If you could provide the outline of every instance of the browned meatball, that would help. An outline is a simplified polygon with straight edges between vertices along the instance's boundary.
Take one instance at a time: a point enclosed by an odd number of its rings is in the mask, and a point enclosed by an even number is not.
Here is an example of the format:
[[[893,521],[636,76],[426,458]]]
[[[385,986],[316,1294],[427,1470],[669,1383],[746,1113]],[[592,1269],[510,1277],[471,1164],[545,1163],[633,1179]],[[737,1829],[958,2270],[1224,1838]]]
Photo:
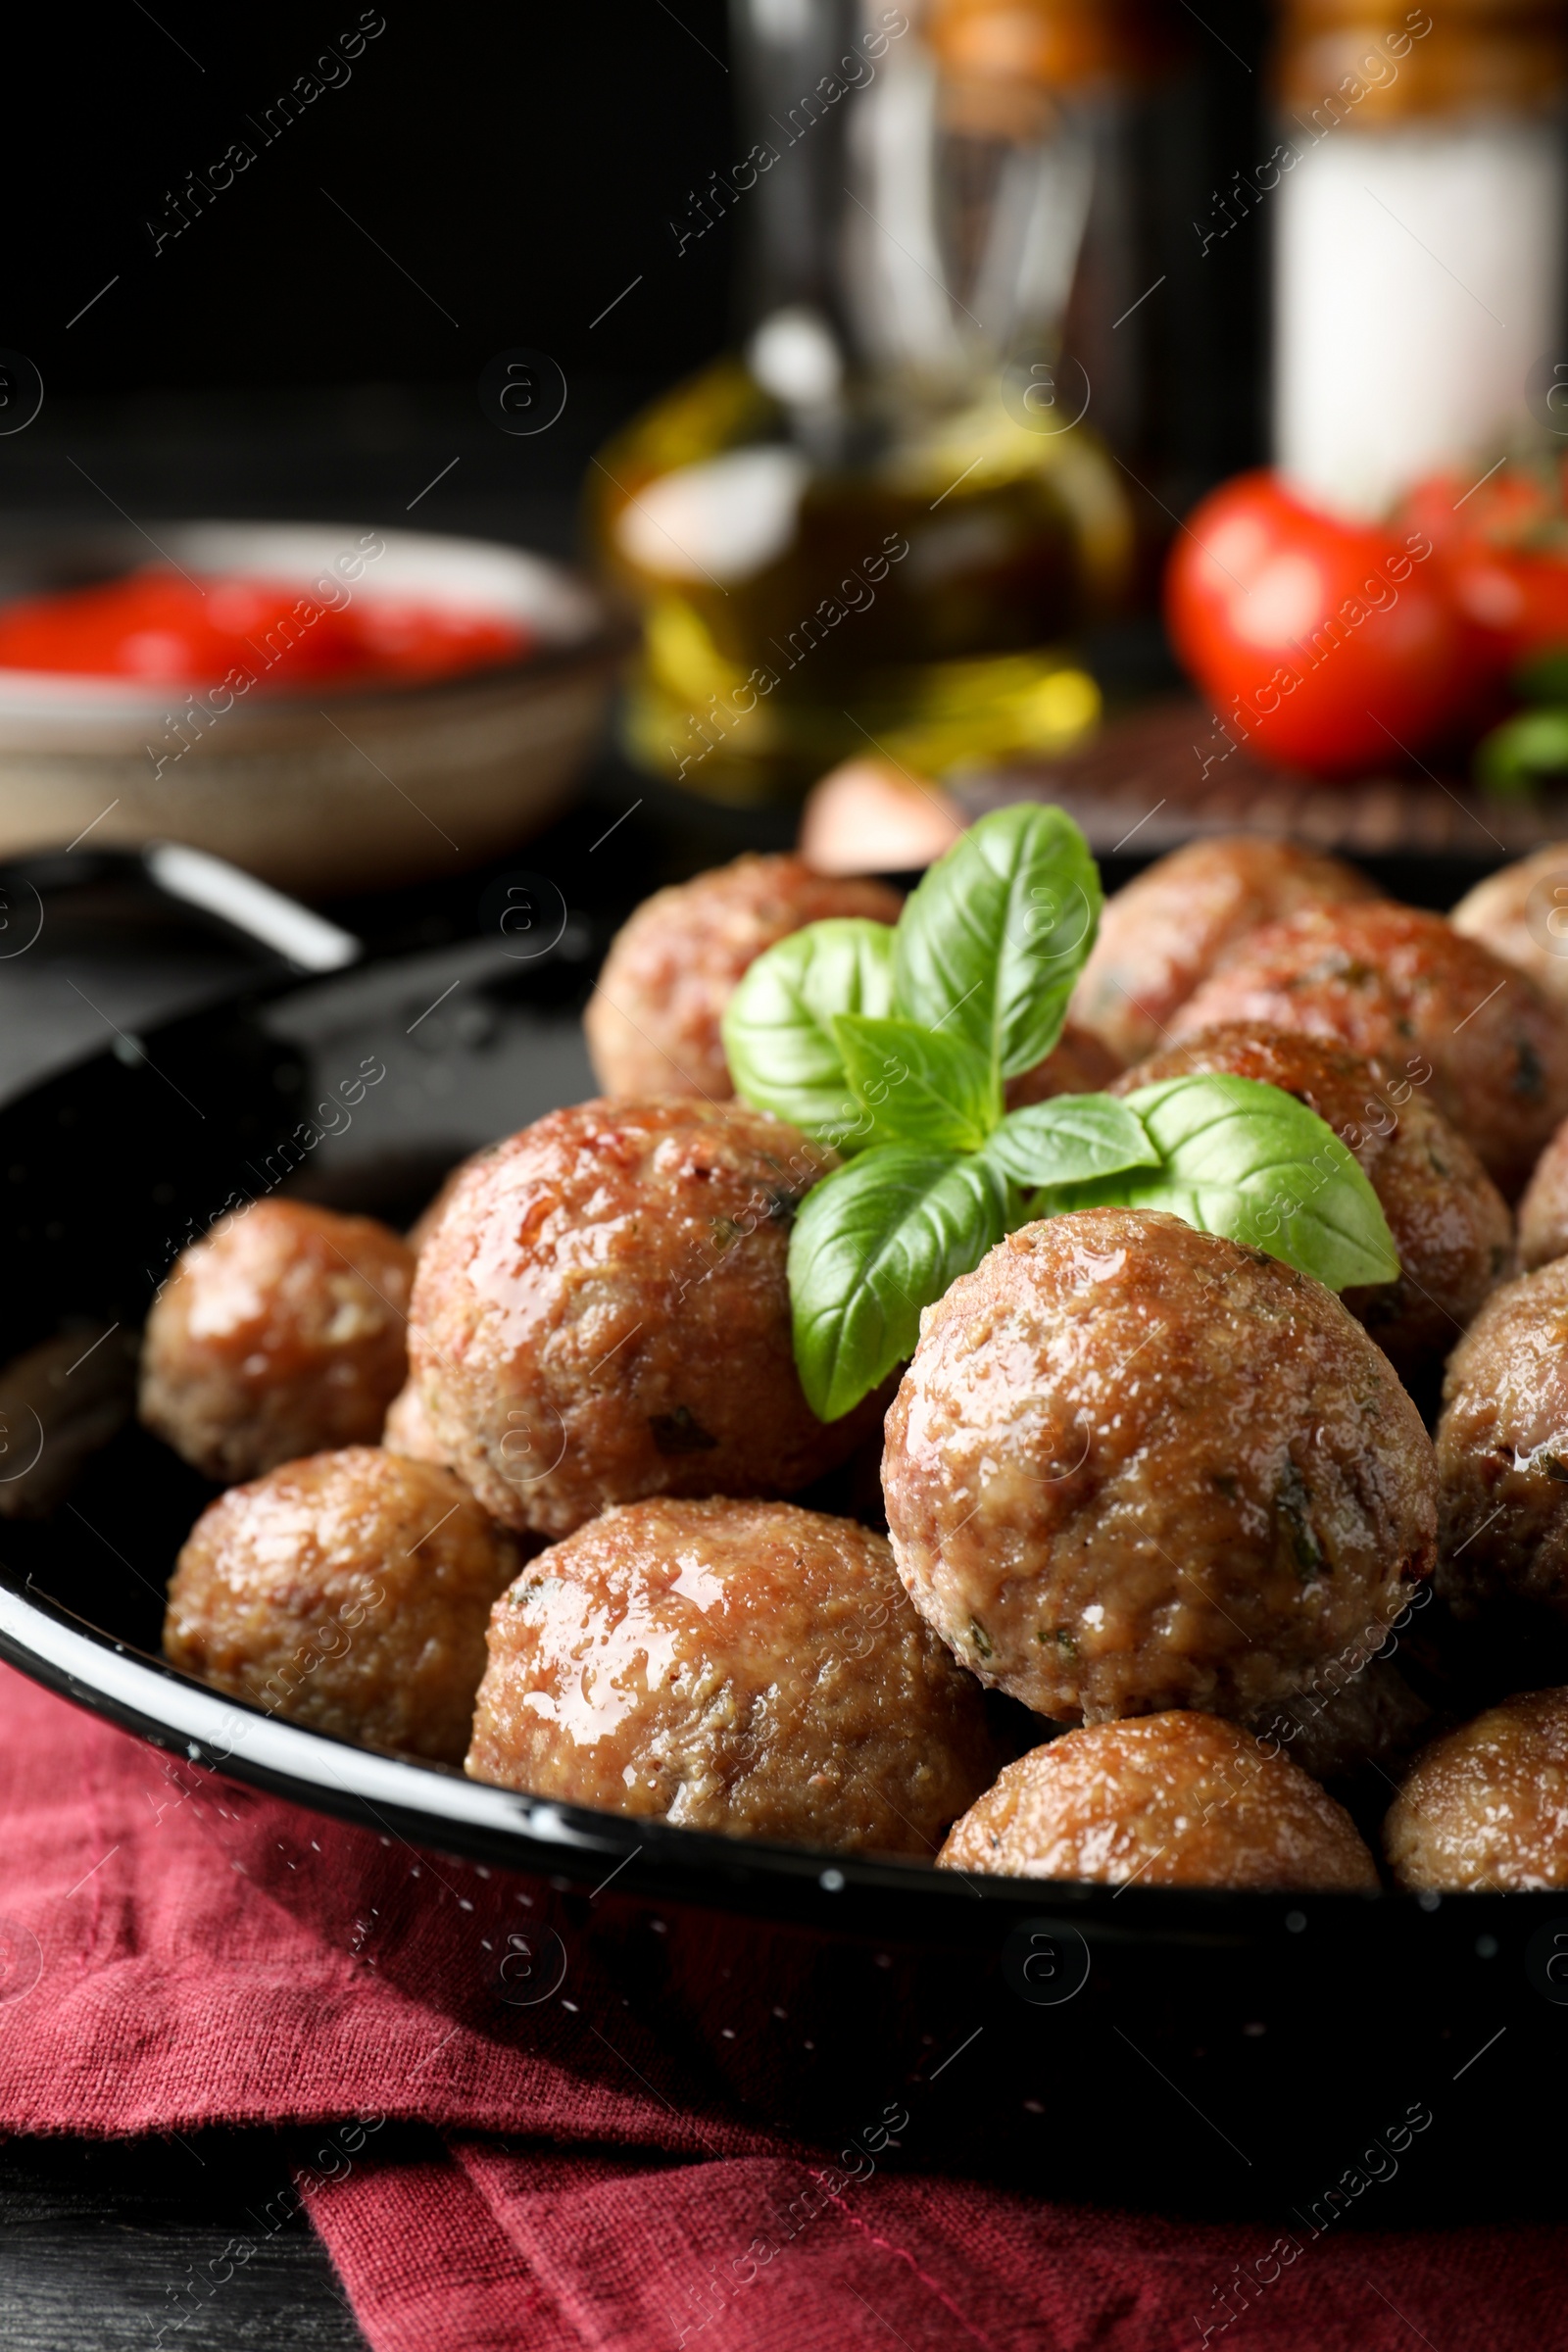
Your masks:
[[[613,940],[584,1020],[590,1056],[605,1094],[614,1097],[674,1093],[723,1101],[734,1093],[719,1033],[723,1012],[739,981],[754,960],[781,939],[821,918],[861,917],[893,924],[903,906],[899,894],[877,881],[820,876],[795,855],[747,856],[684,884],[661,890],[639,906]]]
[[[1360,1889],[1378,1886],[1376,1866],[1348,1813],[1275,1745],[1210,1714],[1174,1711],[1074,1730],[1013,1761],[955,1827],[938,1860],[952,1869],[1100,1883],[1265,1889]]]
[[[895,1557],[917,1607],[979,1677],[1054,1719],[1090,1721],[1191,1705],[1237,1717],[1283,1697],[1395,1617],[1435,1555],[1436,1473],[1428,1436],[1387,1360],[1330,1292],[1281,1262],[1159,1213],[1102,1207],[1034,1223],[1009,1236],[925,1314],[918,1348],[888,1416],[883,1486]]]
[[[1461,1615],[1493,1602],[1538,1604],[1568,1621],[1568,1259],[1558,1259],[1508,1284],[1494,1294],[1451,1355],[1445,1380],[1445,1407],[1436,1433],[1443,1518],[1438,1588]]]
[[[900,1584],[886,1541],[857,1524],[783,1504],[662,1499],[613,1508],[540,1555],[495,1607],[466,1768],[472,1777],[551,1797],[714,1832],[925,1858],[998,1767],[979,1690],[916,1615]]]
[[[1371,1642],[1330,1665],[1311,1685],[1249,1719],[1247,1729],[1280,1745],[1292,1761],[1318,1781],[1346,1782],[1371,1769],[1385,1778],[1402,1768],[1433,1728],[1433,1708],[1405,1677],[1395,1655],[1366,1657]],[[1431,1587],[1421,1586],[1415,1595],[1430,1594]]]
[[[809,1411],[795,1369],[786,1265],[790,1223],[799,1200],[835,1159],[785,1123],[746,1106],[667,1097],[654,1102],[596,1102],[552,1113],[468,1165],[420,1255],[411,1313],[410,1357],[433,1442],[498,1520],[553,1536],[566,1534],[609,1504],[655,1494],[755,1494],[796,1491],[848,1457],[877,1416],[877,1399],[828,1426]]]
[[[1097,941],[1072,999],[1073,1017],[1100,1035],[1124,1062],[1138,1059],[1164,1041],[1174,1013],[1226,956],[1251,932],[1305,908],[1375,897],[1374,885],[1348,865],[1287,842],[1254,835],[1233,835],[1191,842],[1149,867],[1105,904]]]
[[[460,1763],[468,1742],[474,1696],[484,1665],[486,1624],[493,1601],[518,1572],[524,1554],[447,1471],[374,1448],[356,1446],[289,1463],[253,1484],[231,1489],[205,1511],[181,1551],[170,1591],[163,1644],[171,1661],[225,1691],[304,1724],[367,1744],[440,1762]]]
[[[232,1483],[321,1447],[375,1440],[407,1373],[406,1322],[415,1259],[398,1236],[373,1219],[339,1214],[299,1200],[260,1200],[183,1252],[149,1316],[142,1356],[140,1411],[144,1423],[210,1478]]]
[[[1230,1026],[1207,1030],[1141,1064],[1107,1090],[1116,1095],[1185,1074],[1227,1072],[1277,1086],[1314,1110],[1353,1152],[1384,1209],[1403,1271],[1396,1283],[1347,1291],[1343,1302],[1365,1325],[1402,1374],[1434,1373],[1493,1289],[1510,1271],[1513,1219],[1475,1152],[1406,1077],[1392,1077],[1364,1057],[1329,1041],[1264,1027]]]
[[[1568,843],[1551,843],[1477,884],[1452,909],[1449,919],[1457,930],[1487,946],[1494,954],[1528,973],[1547,997],[1568,1012]]]
[[[1431,912],[1379,902],[1307,911],[1257,934],[1183,1006],[1172,1022],[1173,1037],[1182,1041],[1216,1025],[1267,1025],[1337,1040],[1428,1091],[1434,1105],[1470,1144],[1506,1198],[1516,1198],[1552,1130],[1568,1111],[1568,1027],[1528,977]]]
[[[1404,1888],[1463,1891],[1527,1891],[1568,1886],[1568,1690],[1553,1689],[1512,1697],[1432,1743],[1419,1757],[1386,1818],[1385,1852],[1397,1884]]]
[[[1568,1254],[1568,1120],[1555,1132],[1537,1163],[1518,1209],[1518,1260],[1527,1271]]]
[[[447,1202],[471,1159],[483,1153],[475,1153],[451,1168],[433,1195],[406,1234],[407,1245],[416,1258],[444,1213]]]
[[[389,1450],[412,1459],[438,1463],[450,1467],[428,1422],[418,1388],[411,1378],[388,1408],[380,1443]]]
[[[1092,1031],[1069,1020],[1052,1053],[1032,1068],[1007,1081],[1005,1092],[1006,1107],[1010,1110],[1066,1094],[1092,1093],[1105,1090],[1123,1067],[1117,1055]]]

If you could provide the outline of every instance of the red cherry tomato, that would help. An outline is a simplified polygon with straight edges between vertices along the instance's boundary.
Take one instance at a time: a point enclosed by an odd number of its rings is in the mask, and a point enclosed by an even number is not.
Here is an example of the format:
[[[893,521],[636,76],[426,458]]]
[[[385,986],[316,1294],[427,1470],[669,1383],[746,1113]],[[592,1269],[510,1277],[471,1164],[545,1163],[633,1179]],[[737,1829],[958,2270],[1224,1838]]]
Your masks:
[[[1309,508],[1270,472],[1240,475],[1200,504],[1175,545],[1166,579],[1167,620],[1177,652],[1196,680],[1210,696],[1228,734],[1277,761],[1326,776],[1362,772],[1429,746],[1471,700],[1479,668],[1470,631],[1448,598],[1428,538],[1415,526],[1399,531],[1346,523]]]
[[[1424,531],[1432,540],[1447,577],[1453,600],[1473,626],[1497,670],[1505,674],[1536,653],[1568,648],[1568,460],[1549,455],[1531,460],[1511,461],[1477,479],[1477,469],[1434,476],[1416,487],[1405,502],[1404,524]]]

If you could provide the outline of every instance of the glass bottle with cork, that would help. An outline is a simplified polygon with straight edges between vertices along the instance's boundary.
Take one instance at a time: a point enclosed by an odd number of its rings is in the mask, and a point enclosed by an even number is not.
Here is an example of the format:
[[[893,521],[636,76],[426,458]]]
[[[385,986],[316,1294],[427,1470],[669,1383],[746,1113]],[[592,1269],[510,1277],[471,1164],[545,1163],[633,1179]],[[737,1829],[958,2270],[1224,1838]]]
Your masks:
[[[1170,51],[1148,0],[929,0],[923,12],[870,0],[734,0],[743,161],[693,195],[675,240],[732,209],[740,216],[751,327],[745,346],[659,401],[605,450],[591,475],[591,524],[603,563],[643,611],[644,648],[626,708],[627,748],[651,771],[714,799],[749,805],[797,796],[836,760],[875,748],[915,770],[1062,749],[1095,724],[1100,695],[1071,642],[1126,600],[1136,552],[1126,482],[1088,419],[1090,381],[1063,339],[1096,184],[1096,110],[1105,92],[1161,70]]]

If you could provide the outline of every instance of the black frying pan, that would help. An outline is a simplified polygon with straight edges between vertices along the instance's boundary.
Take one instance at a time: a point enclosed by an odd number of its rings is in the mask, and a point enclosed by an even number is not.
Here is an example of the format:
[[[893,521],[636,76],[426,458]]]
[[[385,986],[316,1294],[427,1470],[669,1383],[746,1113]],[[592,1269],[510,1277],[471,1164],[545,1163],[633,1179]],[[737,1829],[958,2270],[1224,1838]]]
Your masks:
[[[1239,2198],[1270,2214],[1413,2101],[1488,2145],[1487,2193],[1516,2193],[1552,2140],[1550,2130],[1568,2017],[1568,1897],[1258,1896],[989,1880],[710,1836],[547,1803],[355,1747],[208,1691],[158,1657],[163,1590],[180,1541],[214,1491],[127,1418],[102,1443],[123,1406],[132,1336],[171,1258],[230,1198],[278,1183],[331,1203],[407,1221],[465,1152],[592,1089],[578,1020],[589,966],[581,928],[523,943],[496,934],[419,956],[357,964],[352,940],[275,924],[250,983],[218,1004],[110,1045],[0,1108],[0,1365],[79,1339],[93,1402],[62,1410],[7,1377],[0,1490],[23,1507],[0,1521],[0,1655],[38,1681],[178,1758],[201,1788],[229,1857],[360,1951],[372,1881],[382,1965],[394,1975],[430,1931],[429,1905],[464,1905],[466,1960],[447,1987],[451,2007],[507,2035],[588,1967],[748,2096],[814,2133],[849,2131],[860,2105],[914,2086],[924,2119],[908,2161],[971,2164],[1102,2194]],[[92,886],[148,891],[137,860],[107,861]],[[208,894],[207,916],[256,935],[256,921]],[[16,885],[50,890],[50,868],[37,862]],[[318,1143],[324,1102],[350,1109]],[[288,1800],[283,1814],[230,1785]],[[1437,2179],[1483,2186],[1445,2163]],[[300,977],[309,955],[332,975]]]

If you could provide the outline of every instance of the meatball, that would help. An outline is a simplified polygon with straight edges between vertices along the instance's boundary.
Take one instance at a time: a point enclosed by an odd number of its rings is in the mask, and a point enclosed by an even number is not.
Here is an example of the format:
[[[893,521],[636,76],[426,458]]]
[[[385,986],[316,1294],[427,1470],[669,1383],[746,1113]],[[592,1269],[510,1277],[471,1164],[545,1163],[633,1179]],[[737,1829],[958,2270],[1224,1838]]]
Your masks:
[[[659,1499],[613,1508],[537,1557],[494,1609],[466,1768],[472,1777],[547,1796],[703,1830],[888,1854],[933,1856],[947,1828],[997,1771],[981,1693],[916,1615],[900,1584],[886,1540],[854,1523],[779,1503]]]
[[[1173,1711],[1070,1731],[1013,1762],[955,1827],[938,1859],[949,1869],[1102,1883],[1260,1889],[1364,1889],[1379,1885],[1372,1857],[1346,1811],[1277,1747],[1219,1718],[1198,1712]]]
[[[894,924],[902,908],[900,894],[877,881],[820,876],[796,856],[746,856],[684,884],[661,890],[639,906],[613,940],[584,1019],[590,1058],[608,1097],[671,1093],[724,1101],[734,1093],[719,1032],[729,998],[752,961],[779,940],[821,918],[859,917]]]
[[[416,1258],[444,1213],[448,1201],[471,1159],[483,1155],[482,1151],[458,1163],[449,1170],[434,1194],[407,1231],[406,1238],[407,1245]]]
[[[1171,1026],[1179,1041],[1216,1025],[1263,1023],[1338,1041],[1380,1062],[1387,1074],[1428,1087],[1434,1106],[1466,1138],[1506,1198],[1516,1199],[1547,1138],[1568,1110],[1568,1028],[1529,978],[1429,911],[1381,903],[1313,909],[1258,933],[1180,1009]]]
[[[407,1372],[406,1320],[416,1259],[402,1239],[373,1219],[339,1214],[296,1200],[259,1200],[184,1251],[155,1302],[146,1330],[141,1366],[140,1415],[146,1425],[206,1476],[229,1484],[323,1447],[375,1441]]]
[[[474,1697],[484,1666],[486,1622],[496,1597],[518,1573],[524,1554],[514,1541],[494,1526],[450,1472],[374,1448],[356,1446],[286,1464],[252,1484],[231,1489],[206,1509],[181,1551],[169,1592],[163,1646],[171,1661],[222,1690],[320,1731],[421,1759],[460,1764],[469,1740]]]
[[[1536,1165],[1518,1209],[1518,1256],[1521,1267],[1528,1271],[1568,1254],[1568,1120],[1556,1130]]]
[[[1519,1604],[1568,1623],[1568,1259],[1558,1259],[1506,1285],[1494,1294],[1449,1358],[1436,1442],[1441,1490],[1440,1592],[1461,1616],[1494,1603]]]
[[[1164,1040],[1173,1013],[1250,933],[1305,908],[1376,897],[1374,886],[1350,865],[1267,836],[1232,835],[1191,842],[1152,865],[1107,902],[1096,943],[1073,996],[1073,1017],[1100,1035],[1124,1062],[1138,1059]]]
[[[1064,1095],[1104,1091],[1123,1068],[1118,1056],[1092,1031],[1069,1020],[1052,1052],[1037,1064],[1006,1082],[1005,1106],[1009,1110]]]
[[[411,1378],[388,1408],[380,1442],[385,1448],[408,1458],[450,1466],[429,1426],[418,1388]]]
[[[1032,1224],[1009,1236],[923,1316],[920,1343],[887,1419],[884,1491],[894,1554],[916,1606],[977,1676],[1057,1721],[1095,1720],[1187,1706],[1241,1717],[1300,1688],[1332,1657],[1367,1652],[1434,1563],[1437,1479],[1430,1441],[1386,1358],[1328,1290],[1279,1261],[1158,1213],[1102,1206]]]
[[[758,1494],[795,1492],[846,1459],[878,1415],[876,1397],[830,1426],[811,1414],[795,1370],[786,1263],[790,1224],[799,1199],[835,1159],[789,1125],[749,1107],[666,1097],[653,1102],[597,1102],[554,1112],[468,1165],[420,1255],[411,1310],[410,1356],[432,1441],[492,1514],[509,1526],[564,1536],[611,1503],[657,1494]]]
[[[1388,1813],[1384,1831],[1385,1851],[1396,1881],[1402,1888],[1452,1891],[1522,1891],[1568,1887],[1568,1690],[1554,1689],[1514,1696],[1433,1742],[1418,1759]]]
[[[1367,1327],[1402,1375],[1432,1374],[1512,1263],[1512,1221],[1507,1206],[1471,1148],[1405,1077],[1391,1078],[1375,1064],[1336,1043],[1269,1028],[1231,1026],[1204,1031],[1137,1066],[1107,1090],[1116,1095],[1189,1073],[1228,1072],[1277,1086],[1314,1110],[1354,1152],[1385,1212],[1403,1271],[1397,1282],[1343,1293],[1344,1304]]]
[[[1393,1656],[1373,1656],[1356,1671],[1338,1672],[1342,1665],[1352,1670],[1364,1652],[1353,1650],[1308,1688],[1291,1694],[1280,1706],[1262,1710],[1250,1720],[1248,1729],[1284,1746],[1292,1761],[1318,1781],[1347,1782],[1370,1771],[1385,1778],[1402,1767],[1433,1729],[1433,1708],[1407,1679]],[[1430,1586],[1416,1589],[1430,1597]]]
[[[1549,844],[1478,883],[1453,908],[1449,918],[1455,929],[1482,943],[1500,958],[1528,973],[1548,998],[1568,1010],[1568,843]]]

